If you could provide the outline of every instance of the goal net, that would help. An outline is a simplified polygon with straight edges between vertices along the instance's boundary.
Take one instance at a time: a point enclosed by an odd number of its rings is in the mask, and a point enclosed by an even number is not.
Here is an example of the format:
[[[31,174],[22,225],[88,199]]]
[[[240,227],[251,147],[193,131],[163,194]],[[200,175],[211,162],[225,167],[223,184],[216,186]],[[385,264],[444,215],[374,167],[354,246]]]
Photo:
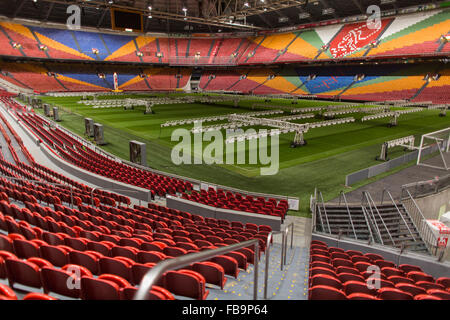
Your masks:
[[[450,127],[448,128],[422,135],[418,152],[417,165],[430,167],[433,168],[445,170],[450,170]],[[438,156],[429,157],[434,154],[438,152]]]

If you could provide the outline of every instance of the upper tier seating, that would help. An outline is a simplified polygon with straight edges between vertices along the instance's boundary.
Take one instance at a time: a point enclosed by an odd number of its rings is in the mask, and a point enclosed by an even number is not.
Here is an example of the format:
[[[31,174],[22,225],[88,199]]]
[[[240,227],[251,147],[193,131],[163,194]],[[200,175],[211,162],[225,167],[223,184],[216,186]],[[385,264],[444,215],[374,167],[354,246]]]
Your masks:
[[[303,60],[357,58],[365,56],[381,58],[385,57],[415,55],[442,55],[448,49],[440,50],[440,37],[447,34],[450,29],[449,9],[441,9],[382,19],[381,28],[369,29],[366,23],[358,22],[344,25],[340,24],[311,28],[300,31],[244,38],[169,38],[165,37],[117,35],[32,26],[8,22],[0,22],[0,55],[53,59],[85,60],[158,63],[172,63],[176,65],[212,64],[222,65],[227,64],[249,64],[305,61]],[[198,59],[194,58],[198,52]],[[216,49],[216,43],[220,43]]]

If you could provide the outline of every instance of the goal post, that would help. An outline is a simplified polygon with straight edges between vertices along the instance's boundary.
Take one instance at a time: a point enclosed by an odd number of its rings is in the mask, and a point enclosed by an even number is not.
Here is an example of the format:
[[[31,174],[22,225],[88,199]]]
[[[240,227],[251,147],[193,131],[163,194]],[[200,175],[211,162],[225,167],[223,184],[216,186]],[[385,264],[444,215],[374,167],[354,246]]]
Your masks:
[[[418,150],[417,165],[421,166],[425,166],[433,168],[446,170],[450,170],[450,127],[444,129],[422,135],[420,143]],[[434,163],[425,163],[424,159],[426,155],[439,151],[441,165]]]

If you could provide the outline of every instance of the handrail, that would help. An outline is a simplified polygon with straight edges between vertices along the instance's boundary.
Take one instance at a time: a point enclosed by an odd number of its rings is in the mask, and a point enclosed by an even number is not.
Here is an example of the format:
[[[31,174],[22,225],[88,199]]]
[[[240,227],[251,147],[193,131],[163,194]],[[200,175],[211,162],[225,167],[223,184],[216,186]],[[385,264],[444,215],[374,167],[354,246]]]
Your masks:
[[[322,201],[322,205],[324,210],[326,220],[328,229],[328,233],[332,234],[331,233],[331,231],[328,218],[325,205],[322,193],[320,192],[322,191],[319,191],[319,195],[320,195]]]
[[[352,228],[355,238],[356,240],[357,238],[357,237],[353,222],[350,211],[348,203],[344,192],[341,189],[340,194],[339,201],[339,205],[341,201],[341,197],[343,197],[347,210],[347,211]]]
[[[372,206],[371,206],[369,198],[366,191],[363,191],[362,194],[362,207],[364,207],[364,198],[367,202],[368,207],[369,205],[370,212],[372,216],[371,219],[372,219],[372,223],[375,227],[375,229],[377,232],[377,234],[382,245],[383,244],[384,246],[384,242],[383,240],[377,223],[375,217]],[[367,212],[368,214],[370,213],[368,212]],[[369,227],[370,229],[370,226]]]
[[[196,253],[187,254],[179,257],[162,261],[157,264],[145,274],[140,283],[139,288],[133,299],[136,300],[144,300],[147,298],[150,291],[155,282],[159,279],[161,275],[170,270],[181,268],[196,262],[206,260],[214,257],[223,254],[239,249],[248,247],[253,245],[255,246],[254,257],[254,286],[253,299],[257,301],[258,287],[258,271],[259,249],[259,239],[252,239],[243,242],[215,249],[203,251]]]
[[[382,201],[383,199],[385,191],[389,197],[397,210],[397,211],[402,219],[408,230],[414,241],[416,241],[416,239],[411,231],[411,230],[408,225],[406,221],[403,216],[403,215],[395,202],[391,194],[388,189],[383,189],[382,197]]]
[[[393,245],[395,245],[394,237],[393,239],[391,233],[385,223],[383,218],[380,213],[377,206],[370,193],[368,191],[367,194],[375,209],[375,210],[380,218],[381,222],[386,230],[388,234],[390,239],[391,239]],[[376,223],[376,220],[375,221]]]
[[[284,244],[285,247],[284,252],[284,262],[283,260],[281,265],[282,267],[281,271],[282,270],[283,270],[284,265],[288,264],[287,263],[286,259],[287,255],[287,238],[289,233],[289,229],[291,229],[291,243],[290,247],[292,251],[293,247],[293,243],[294,231],[294,222],[292,222],[287,226],[286,226],[283,232],[284,232],[285,243]]]
[[[282,244],[280,270],[282,271],[286,264],[287,248],[287,238],[290,227],[292,229],[291,236],[291,250],[293,247],[293,234],[294,222],[292,222],[281,231],[273,231],[269,233],[267,240],[267,246],[265,256],[265,267],[264,290],[264,299],[267,299],[268,281],[268,274],[270,259],[270,244],[272,240],[273,235],[278,234],[282,234]]]
[[[362,207],[363,215],[366,221],[366,222],[369,232],[370,237],[369,238],[369,245],[371,241],[375,243],[374,238],[372,231],[372,229],[370,225],[368,213],[367,214],[366,209],[364,206],[360,206]]]
[[[420,208],[417,204],[415,200],[407,188],[402,188],[402,193],[401,197],[403,198],[403,190],[405,190],[407,194],[407,200],[411,201],[415,210],[414,214],[409,213],[413,223],[430,251],[432,248],[436,247],[437,239],[432,230],[426,223],[426,219],[423,214]],[[400,200],[404,206],[404,199]],[[418,226],[420,223],[420,229]],[[437,254],[436,253],[431,254]]]
[[[281,255],[281,265],[283,265],[283,259],[284,249],[283,251],[284,245],[284,232],[282,231],[271,231],[268,236],[267,239],[267,245],[265,255],[265,267],[264,288],[264,299],[267,299],[268,281],[268,274],[270,259],[270,248],[271,248],[270,244],[274,235],[277,234],[283,234],[282,248]]]
[[[384,221],[384,220],[381,215],[374,201],[369,192],[365,191],[364,191],[370,200],[374,207],[382,223],[388,234],[390,239],[391,239],[393,245],[395,245],[395,243],[394,239],[393,239],[391,234]],[[376,219],[375,222],[376,224]],[[381,237],[381,234],[380,235]]]

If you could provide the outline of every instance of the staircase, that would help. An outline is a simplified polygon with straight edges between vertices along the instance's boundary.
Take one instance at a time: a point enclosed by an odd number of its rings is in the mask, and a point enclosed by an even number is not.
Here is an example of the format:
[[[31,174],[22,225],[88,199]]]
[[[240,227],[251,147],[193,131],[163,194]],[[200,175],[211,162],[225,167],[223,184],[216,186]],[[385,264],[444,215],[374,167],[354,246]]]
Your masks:
[[[403,204],[398,204],[392,205],[377,205],[375,210],[368,208],[368,215],[371,227],[374,232],[375,241],[381,243],[381,244],[400,248],[404,246],[411,251],[423,253],[428,253],[427,247],[420,235]]]
[[[315,231],[346,237],[362,241],[373,242],[392,247],[401,248],[403,247],[408,250],[419,253],[429,254],[429,251],[409,213],[402,203],[395,202],[389,192],[385,190],[391,201],[376,204],[368,192],[363,192],[363,198],[360,204],[348,204],[345,197],[345,194],[341,193],[341,197],[339,203],[334,204],[330,203],[325,204],[323,200],[316,203]]]

